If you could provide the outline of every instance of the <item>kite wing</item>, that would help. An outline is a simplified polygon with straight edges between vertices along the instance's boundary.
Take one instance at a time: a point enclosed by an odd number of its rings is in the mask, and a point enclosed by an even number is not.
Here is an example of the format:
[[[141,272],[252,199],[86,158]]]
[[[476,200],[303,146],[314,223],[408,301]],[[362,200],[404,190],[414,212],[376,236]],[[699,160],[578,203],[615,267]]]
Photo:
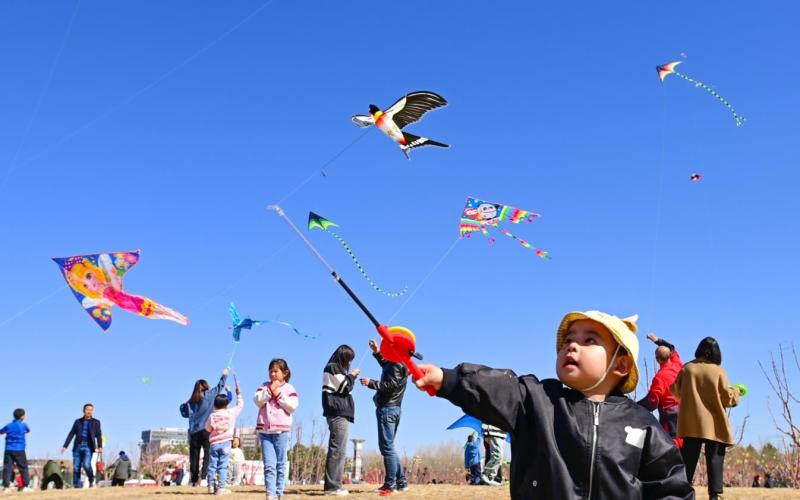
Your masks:
[[[389,108],[385,112],[400,129],[411,123],[418,121],[429,111],[447,105],[447,101],[441,96],[435,93],[427,91],[411,92],[400,99]]]
[[[361,128],[365,128],[374,125],[374,118],[369,115],[352,115],[352,121]]]
[[[483,434],[482,426],[482,422],[478,419],[469,415],[464,415],[449,426],[448,425],[447,430],[452,430],[458,428],[469,428],[475,430],[479,435]]]
[[[311,230],[315,228],[319,228],[326,231],[329,227],[338,227],[337,224],[313,212],[309,212],[308,226],[308,230]]]
[[[670,74],[675,73],[675,67],[682,62],[680,61],[674,61],[676,62],[671,62],[657,67],[659,79],[663,82],[666,77]]]
[[[241,319],[235,305],[232,301],[229,306],[229,313],[234,327],[241,324]]]

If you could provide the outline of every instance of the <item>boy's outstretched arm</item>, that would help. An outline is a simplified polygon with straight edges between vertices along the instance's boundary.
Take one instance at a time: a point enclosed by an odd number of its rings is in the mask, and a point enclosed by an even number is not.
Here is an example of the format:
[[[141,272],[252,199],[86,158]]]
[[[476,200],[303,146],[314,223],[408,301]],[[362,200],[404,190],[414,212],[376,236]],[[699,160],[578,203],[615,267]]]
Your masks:
[[[463,363],[452,369],[442,369],[433,365],[419,365],[424,375],[415,383],[422,391],[425,385],[433,386],[437,392],[437,396],[444,398],[463,409],[466,413],[479,419],[483,422],[497,427],[504,431],[513,433],[520,419],[524,417],[524,402],[527,389],[512,370],[495,369],[480,365]]]

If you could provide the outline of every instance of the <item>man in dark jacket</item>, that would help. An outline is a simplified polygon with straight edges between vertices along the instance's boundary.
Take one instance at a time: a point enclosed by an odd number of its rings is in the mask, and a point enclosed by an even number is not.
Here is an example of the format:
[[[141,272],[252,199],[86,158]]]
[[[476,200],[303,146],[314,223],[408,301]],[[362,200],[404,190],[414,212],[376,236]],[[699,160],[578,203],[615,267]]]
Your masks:
[[[121,451],[117,460],[112,465],[113,469],[112,480],[112,486],[124,486],[125,481],[130,478],[131,468],[131,461],[124,451]]]
[[[620,318],[597,311],[575,312],[565,315],[557,331],[556,379],[541,380],[533,375],[518,376],[512,371],[465,363],[451,370],[420,364],[424,376],[416,382],[418,387],[433,386],[439,397],[448,399],[470,415],[512,434],[512,449],[510,494],[513,500],[551,499],[567,500],[632,499],[695,499],[694,491],[688,481],[680,453],[652,415],[623,394],[633,391],[638,381],[636,325],[636,317]]]
[[[395,363],[385,360],[379,351],[378,345],[374,340],[370,340],[369,346],[382,369],[380,381],[362,377],[361,384],[377,391],[372,400],[376,403],[376,413],[378,424],[378,434],[379,448],[384,460],[385,472],[385,481],[378,491],[381,496],[389,495],[395,490],[408,491],[408,483],[394,446],[394,442],[400,420],[402,400],[405,392],[407,380],[409,374],[407,368],[401,363]]]
[[[100,421],[93,417],[93,405],[88,403],[83,406],[84,416],[75,420],[61,450],[62,454],[67,448],[71,440],[75,438],[73,446],[73,487],[82,488],[81,473],[82,466],[87,475],[90,487],[94,486],[94,473],[91,461],[93,453],[102,453],[102,434]]]
[[[677,426],[680,403],[677,397],[672,394],[669,388],[676,380],[683,365],[679,355],[672,344],[663,339],[659,339],[656,335],[650,333],[646,336],[657,345],[655,355],[659,368],[653,379],[648,393],[637,403],[651,411],[658,409],[659,422],[678,447],[682,446],[683,439],[677,437]]]

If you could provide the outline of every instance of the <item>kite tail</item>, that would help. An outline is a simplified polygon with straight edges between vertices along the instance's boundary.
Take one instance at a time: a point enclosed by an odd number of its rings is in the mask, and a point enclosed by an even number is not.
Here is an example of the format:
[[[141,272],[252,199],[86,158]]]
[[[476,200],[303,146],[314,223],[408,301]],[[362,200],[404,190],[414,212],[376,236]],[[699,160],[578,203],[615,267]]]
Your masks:
[[[533,249],[536,255],[544,259],[550,260],[548,252],[538,249],[528,242],[514,235],[507,230],[503,228],[497,227],[497,229],[507,236],[517,241],[526,248]]]
[[[730,110],[735,120],[737,127],[742,125],[746,119],[737,113],[734,107],[723,97],[712,88],[705,84],[679,72],[675,71],[674,74],[689,82],[694,84],[696,86],[704,89],[716,98]]]
[[[347,252],[363,276],[373,289],[389,297],[396,298],[404,295],[408,291],[408,287],[406,285],[400,292],[391,292],[384,290],[375,283],[363,267],[349,246],[343,238],[331,230],[327,230],[327,232],[337,239]]]
[[[315,335],[311,335],[303,333],[290,323],[282,321],[274,320],[267,320],[266,323],[274,323],[282,325],[292,330],[299,336],[309,339],[316,339],[319,338]]]

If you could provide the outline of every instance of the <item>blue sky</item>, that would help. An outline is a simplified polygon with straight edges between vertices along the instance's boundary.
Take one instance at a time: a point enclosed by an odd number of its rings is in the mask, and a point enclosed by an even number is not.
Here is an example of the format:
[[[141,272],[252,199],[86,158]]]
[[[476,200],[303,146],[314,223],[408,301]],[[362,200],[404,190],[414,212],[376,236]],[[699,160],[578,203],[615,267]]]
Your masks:
[[[83,0],[77,8],[73,1],[5,2],[0,6],[0,108],[0,270],[3,286],[0,317],[6,387],[4,415],[21,405],[30,414],[29,456],[54,455],[84,402],[92,401],[113,449],[131,449],[144,428],[186,425],[176,410],[197,378],[215,379],[232,349],[226,308],[231,300],[252,317],[280,318],[320,337],[310,341],[269,325],[244,334],[234,365],[248,398],[275,356],[287,358],[302,402],[296,417],[307,425],[320,416],[321,368],[339,343],[352,344],[366,376],[380,374],[373,361],[363,356],[373,328],[279,218],[265,209],[276,200],[300,224],[310,209],[334,220],[377,282],[387,288],[412,287],[412,300],[389,299],[370,290],[335,240],[320,232],[309,237],[381,319],[402,324],[414,330],[427,361],[445,366],[470,361],[552,377],[555,328],[565,312],[582,308],[641,315],[640,328],[673,341],[687,360],[703,336],[717,336],[731,381],[746,383],[752,391],[732,414],[735,425],[749,412],[748,440],[756,444],[777,437],[766,406],[769,389],[756,366],[779,344],[794,340],[789,312],[797,307],[798,120],[797,67],[785,51],[796,44],[793,22],[799,11],[791,2],[624,2],[612,3],[544,2],[406,2],[402,5],[370,2],[103,2]],[[151,297],[191,317],[191,325],[145,320],[115,308],[113,326],[105,335],[79,307],[50,257],[141,248],[141,262],[125,277],[126,290]],[[363,134],[349,119],[372,103],[387,106],[404,93],[422,89],[437,91],[451,103],[407,130],[451,144],[451,150],[416,149],[410,162],[374,128]],[[458,242],[436,267],[456,238],[460,210],[468,194],[542,213],[539,221],[509,229],[552,254],[547,262],[500,234],[492,247],[480,236]],[[462,414],[456,407],[413,390],[406,398],[398,443],[405,452],[461,435],[443,429]],[[740,128],[715,98],[674,76],[659,84],[654,66],[680,58],[682,71],[716,88],[749,120]],[[377,439],[370,391],[357,389],[355,436],[374,449]],[[255,421],[255,408],[248,400],[242,423]],[[652,346],[644,341],[640,361],[652,362]],[[355,143],[318,174],[320,168],[358,138]],[[701,183],[689,183],[692,172],[703,173]]]

